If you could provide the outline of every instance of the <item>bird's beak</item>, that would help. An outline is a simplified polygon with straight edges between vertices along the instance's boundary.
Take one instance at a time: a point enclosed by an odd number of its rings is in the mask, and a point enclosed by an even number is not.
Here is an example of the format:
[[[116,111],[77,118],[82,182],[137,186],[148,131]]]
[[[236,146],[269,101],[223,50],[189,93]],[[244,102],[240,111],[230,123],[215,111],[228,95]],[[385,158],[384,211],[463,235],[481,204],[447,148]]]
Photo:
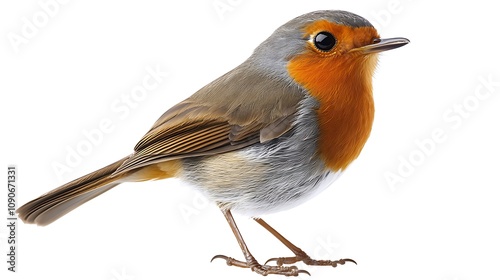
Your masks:
[[[398,38],[379,39],[375,39],[373,43],[368,45],[367,45],[357,48],[352,49],[348,52],[360,52],[364,54],[376,53],[398,48],[407,44],[411,41],[405,38],[397,37]]]

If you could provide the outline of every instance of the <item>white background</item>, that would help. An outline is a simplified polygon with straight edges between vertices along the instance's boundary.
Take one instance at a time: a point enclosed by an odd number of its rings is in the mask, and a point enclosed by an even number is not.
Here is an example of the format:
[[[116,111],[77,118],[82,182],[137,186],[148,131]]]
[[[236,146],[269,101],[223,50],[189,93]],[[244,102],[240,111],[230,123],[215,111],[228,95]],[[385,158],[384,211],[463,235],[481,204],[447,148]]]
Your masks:
[[[61,5],[32,36],[16,47],[9,38],[22,35],[24,25],[42,12],[41,1],[3,1],[0,5],[0,90],[2,98],[1,123],[1,167],[16,163],[19,169],[19,204],[24,203],[61,184],[112,162],[130,153],[134,145],[164,111],[201,87],[239,64],[277,27],[296,16],[318,9],[343,9],[362,15],[378,26],[382,37],[404,36],[412,40],[408,46],[382,54],[374,80],[376,118],[372,134],[362,154],[333,186],[314,199],[290,211],[266,216],[268,222],[314,257],[335,259],[349,256],[359,263],[335,268],[307,268],[313,275],[302,279],[421,279],[433,280],[499,279],[500,245],[500,181],[499,177],[500,137],[500,82],[488,92],[482,85],[480,78],[500,81],[498,46],[498,10],[492,1],[464,1],[450,5],[431,1],[389,0],[367,1],[196,1],[72,1]],[[224,254],[241,259],[241,252],[226,222],[215,206],[206,202],[191,189],[174,180],[122,185],[88,203],[47,227],[19,224],[18,229],[18,274],[7,272],[6,263],[0,264],[2,279],[136,279],[261,279],[248,270],[227,266],[220,260],[209,263],[213,255]],[[235,216],[252,252],[261,263],[271,257],[291,255],[283,246],[248,217]],[[54,163],[66,164],[67,152],[86,140],[83,131],[97,129],[103,119],[112,120],[113,129],[60,178],[53,169]],[[131,96],[131,92],[156,65],[170,74],[126,115],[111,110],[112,104],[123,106],[121,96]],[[435,129],[442,131],[444,140],[423,153],[415,142],[431,137]],[[6,257],[7,227],[0,226],[1,255]],[[390,172],[404,181],[390,185],[384,177]],[[230,10],[217,12],[213,5],[229,5]],[[4,190],[0,212],[6,213]],[[456,111],[465,102],[463,117]],[[399,167],[406,159],[412,167]],[[481,92],[481,101],[473,94]]]

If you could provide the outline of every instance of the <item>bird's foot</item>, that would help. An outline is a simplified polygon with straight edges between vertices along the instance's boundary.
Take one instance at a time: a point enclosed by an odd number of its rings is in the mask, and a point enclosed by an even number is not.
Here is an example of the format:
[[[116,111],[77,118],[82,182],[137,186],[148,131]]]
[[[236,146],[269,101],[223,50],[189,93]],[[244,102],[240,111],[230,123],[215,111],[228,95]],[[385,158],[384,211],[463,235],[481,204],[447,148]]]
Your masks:
[[[279,265],[275,266],[267,265],[262,265],[257,262],[252,256],[248,256],[246,262],[237,260],[223,255],[217,255],[212,258],[211,262],[215,259],[221,259],[225,260],[227,265],[231,266],[235,266],[245,268],[249,268],[253,271],[261,275],[265,276],[271,274],[281,275],[288,276],[298,276],[301,272],[310,276],[310,273],[305,270],[301,270],[294,266],[285,266]]]
[[[351,262],[357,264],[354,260],[346,258],[347,259],[341,259],[333,261],[331,260],[315,260],[313,259],[303,251],[298,251],[294,257],[286,257],[272,258],[266,261],[265,265],[266,264],[273,261],[276,262],[277,266],[279,267],[285,264],[293,264],[297,262],[301,261],[307,265],[314,266],[330,266],[335,267],[338,265],[343,265],[347,262]]]

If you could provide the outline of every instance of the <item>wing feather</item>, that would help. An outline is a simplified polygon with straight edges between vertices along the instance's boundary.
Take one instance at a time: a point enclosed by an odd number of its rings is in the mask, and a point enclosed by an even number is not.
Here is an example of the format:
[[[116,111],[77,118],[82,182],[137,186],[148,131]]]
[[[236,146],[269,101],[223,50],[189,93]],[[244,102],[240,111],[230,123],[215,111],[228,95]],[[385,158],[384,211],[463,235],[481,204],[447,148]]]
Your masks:
[[[181,158],[218,154],[243,148],[256,143],[269,141],[282,135],[292,128],[298,105],[303,98],[305,93],[297,86],[290,83],[260,75],[245,63],[244,63],[203,88],[187,99],[174,106],[163,114],[137,144],[132,155],[118,168],[114,175],[144,166],[163,161]]]

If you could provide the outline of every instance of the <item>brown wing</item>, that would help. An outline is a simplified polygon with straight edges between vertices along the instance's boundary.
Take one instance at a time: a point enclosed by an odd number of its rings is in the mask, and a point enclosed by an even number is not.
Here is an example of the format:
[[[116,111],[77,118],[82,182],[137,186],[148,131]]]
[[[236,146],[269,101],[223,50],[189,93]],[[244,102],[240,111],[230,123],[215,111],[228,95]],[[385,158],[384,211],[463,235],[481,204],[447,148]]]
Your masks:
[[[298,105],[304,94],[298,87],[279,80],[260,75],[254,71],[249,70],[248,65],[244,63],[203,88],[187,99],[176,105],[163,114],[135,147],[135,153],[131,155],[115,173],[116,174],[162,161],[188,157],[216,154],[239,149],[260,142],[266,142],[282,135],[291,128]]]

